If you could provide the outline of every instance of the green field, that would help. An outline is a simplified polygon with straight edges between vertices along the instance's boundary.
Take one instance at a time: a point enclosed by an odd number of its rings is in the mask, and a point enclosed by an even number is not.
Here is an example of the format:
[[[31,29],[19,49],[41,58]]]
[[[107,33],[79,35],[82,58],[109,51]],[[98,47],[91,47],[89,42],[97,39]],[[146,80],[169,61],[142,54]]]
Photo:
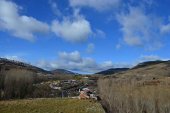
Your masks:
[[[4,101],[0,101],[0,113],[104,113],[104,112],[100,104],[96,102],[88,100],[69,99],[31,99],[33,100],[29,99],[31,100],[18,100]]]

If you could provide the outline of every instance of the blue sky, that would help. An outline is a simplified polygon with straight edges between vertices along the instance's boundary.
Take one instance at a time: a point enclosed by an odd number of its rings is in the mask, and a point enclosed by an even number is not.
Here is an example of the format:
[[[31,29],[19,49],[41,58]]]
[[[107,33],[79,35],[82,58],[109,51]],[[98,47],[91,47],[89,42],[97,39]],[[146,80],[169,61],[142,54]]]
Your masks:
[[[134,0],[0,0],[0,57],[24,61],[49,70],[58,68],[62,68],[83,73],[92,73],[114,67],[130,67],[140,62],[151,60],[168,60],[170,56],[170,12],[169,8],[170,0],[142,0],[138,1]]]

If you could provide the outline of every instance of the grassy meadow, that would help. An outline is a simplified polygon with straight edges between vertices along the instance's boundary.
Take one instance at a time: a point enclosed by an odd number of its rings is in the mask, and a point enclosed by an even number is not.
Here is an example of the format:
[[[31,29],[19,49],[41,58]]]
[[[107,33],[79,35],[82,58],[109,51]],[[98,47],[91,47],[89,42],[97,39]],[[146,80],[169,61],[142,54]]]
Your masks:
[[[99,103],[93,101],[87,100],[69,99],[58,99],[55,98],[51,99],[34,99],[30,100],[26,99],[22,100],[16,100],[4,101],[0,101],[0,113],[104,113],[104,111]]]

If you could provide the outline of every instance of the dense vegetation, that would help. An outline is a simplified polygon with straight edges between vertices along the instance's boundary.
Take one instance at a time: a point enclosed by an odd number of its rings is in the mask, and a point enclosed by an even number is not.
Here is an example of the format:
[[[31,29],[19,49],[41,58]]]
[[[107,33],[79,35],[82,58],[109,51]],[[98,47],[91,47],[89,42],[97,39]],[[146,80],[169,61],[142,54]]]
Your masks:
[[[100,95],[102,99],[102,104],[105,109],[106,109],[107,113],[170,113],[170,102],[169,104],[170,96],[170,78],[166,77],[158,80],[141,80],[139,81],[135,79],[124,79],[116,78],[118,79],[113,78],[109,78],[99,79],[98,84]]]

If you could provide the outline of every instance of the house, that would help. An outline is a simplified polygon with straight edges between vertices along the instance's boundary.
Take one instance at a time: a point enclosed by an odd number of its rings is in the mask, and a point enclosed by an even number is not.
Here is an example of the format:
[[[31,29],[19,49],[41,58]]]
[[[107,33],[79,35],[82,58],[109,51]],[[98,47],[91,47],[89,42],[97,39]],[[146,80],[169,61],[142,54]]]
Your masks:
[[[56,84],[53,84],[53,83],[49,85],[50,87],[51,88],[55,90],[61,90],[61,87],[56,86]]]
[[[88,88],[84,88],[80,91],[79,89],[80,94],[79,97],[79,99],[93,99],[97,100],[97,96],[96,98],[95,94],[93,94],[93,92]]]
[[[90,77],[85,76],[81,78],[85,79],[88,79]]]
[[[74,84],[78,81],[74,80],[63,80],[62,82],[66,84]]]
[[[86,93],[85,91],[80,91],[79,99],[89,99],[90,98]]]

